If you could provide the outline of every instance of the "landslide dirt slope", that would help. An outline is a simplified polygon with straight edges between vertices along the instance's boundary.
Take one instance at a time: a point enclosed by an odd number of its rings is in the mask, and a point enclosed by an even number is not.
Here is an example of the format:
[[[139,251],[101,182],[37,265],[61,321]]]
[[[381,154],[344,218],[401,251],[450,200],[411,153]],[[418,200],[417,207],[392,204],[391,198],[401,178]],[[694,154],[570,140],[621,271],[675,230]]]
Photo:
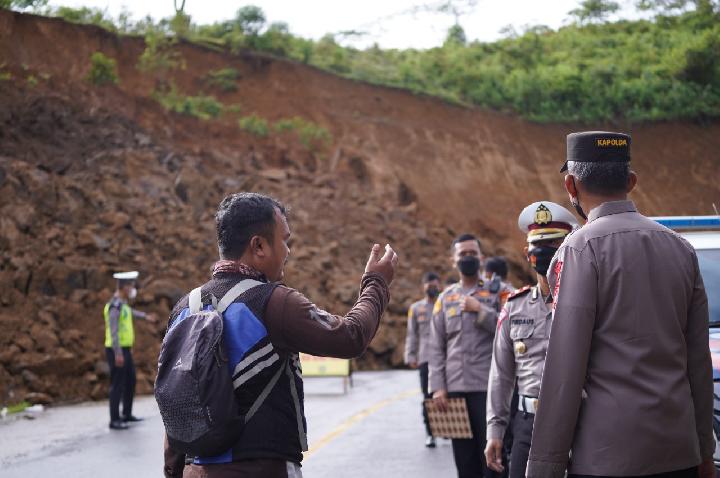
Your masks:
[[[306,66],[249,53],[233,56],[186,44],[177,47],[187,66],[171,75],[181,91],[191,94],[212,93],[225,104],[240,104],[244,115],[254,113],[271,121],[298,115],[328,128],[334,139],[326,151],[312,153],[290,136],[274,134],[262,139],[239,130],[234,116],[208,121],[166,112],[150,97],[157,80],[137,70],[137,60],[144,47],[141,39],[115,36],[100,29],[0,10],[0,70],[13,76],[0,84],[0,328],[0,403],[19,401],[32,391],[63,400],[105,396],[102,307],[112,292],[111,272],[135,267],[144,274],[137,307],[165,315],[178,296],[206,279],[215,255],[213,213],[220,199],[230,191],[251,190],[273,194],[290,205],[295,240],[286,280],[326,308],[343,314],[356,297],[358,280],[371,243],[389,241],[397,247],[402,259],[390,309],[369,352],[357,362],[359,367],[393,366],[401,362],[405,307],[416,298],[420,273],[431,268],[448,274],[447,247],[454,233],[473,231],[485,239],[486,252],[512,258],[516,280],[528,277],[518,252],[523,240],[515,226],[518,211],[532,201],[546,198],[565,204],[558,169],[564,155],[564,135],[573,130],[592,128],[621,128],[634,134],[634,165],[642,181],[634,198],[647,214],[705,214],[720,197],[720,126],[671,123],[644,125],[539,125],[493,112],[455,107],[434,99],[339,78]],[[140,392],[150,392],[162,326],[139,322],[137,353]],[[96,88],[85,79],[95,50],[117,59],[120,84]],[[208,71],[233,67],[241,73],[235,92],[212,91],[203,84]]]

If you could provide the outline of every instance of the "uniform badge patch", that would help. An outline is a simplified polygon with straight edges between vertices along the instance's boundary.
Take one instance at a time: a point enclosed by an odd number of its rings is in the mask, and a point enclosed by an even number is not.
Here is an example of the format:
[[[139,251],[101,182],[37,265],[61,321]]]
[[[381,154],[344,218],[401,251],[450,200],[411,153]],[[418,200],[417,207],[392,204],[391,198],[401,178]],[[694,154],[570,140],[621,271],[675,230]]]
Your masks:
[[[448,302],[456,302],[460,300],[462,296],[462,295],[458,293],[454,293],[454,294],[449,295],[446,300]]]
[[[552,296],[553,296],[552,310],[555,310],[558,301],[558,297],[561,283],[561,274],[563,266],[563,261],[558,260],[555,264],[554,269],[554,273],[556,278]]]
[[[435,304],[433,308],[433,315],[438,313],[440,312],[442,308],[442,303],[440,299],[436,300]]]

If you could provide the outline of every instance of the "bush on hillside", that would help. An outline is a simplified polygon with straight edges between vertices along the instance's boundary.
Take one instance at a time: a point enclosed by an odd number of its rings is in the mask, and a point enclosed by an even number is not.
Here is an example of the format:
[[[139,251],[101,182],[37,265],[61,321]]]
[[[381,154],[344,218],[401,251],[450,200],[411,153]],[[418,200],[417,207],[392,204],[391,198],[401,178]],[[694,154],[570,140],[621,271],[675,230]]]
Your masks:
[[[296,115],[295,117],[279,120],[274,123],[273,128],[276,132],[292,132],[296,133],[299,140],[307,149],[317,149],[329,145],[332,140],[332,137],[328,130],[311,121],[305,119]]]
[[[206,76],[206,81],[209,86],[218,88],[224,92],[231,92],[237,90],[237,81],[239,78],[239,72],[233,68],[225,68],[211,71]]]
[[[204,120],[216,118],[223,112],[223,105],[212,96],[192,96],[184,95],[178,91],[173,83],[167,92],[160,93],[156,91],[153,96],[166,110],[194,117]]]
[[[118,84],[119,80],[117,72],[117,63],[115,59],[106,56],[100,52],[96,52],[91,55],[91,67],[87,77],[88,80],[94,84],[99,86],[109,84]]]
[[[242,117],[238,120],[238,124],[241,129],[256,136],[265,137],[269,134],[270,130],[267,120],[253,113],[252,115]]]

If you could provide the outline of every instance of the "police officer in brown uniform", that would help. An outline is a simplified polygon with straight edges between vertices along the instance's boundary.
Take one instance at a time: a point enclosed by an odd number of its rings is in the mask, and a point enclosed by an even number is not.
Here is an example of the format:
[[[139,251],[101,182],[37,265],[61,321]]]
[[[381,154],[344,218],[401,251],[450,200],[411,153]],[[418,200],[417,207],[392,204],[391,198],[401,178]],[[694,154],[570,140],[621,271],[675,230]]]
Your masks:
[[[431,327],[429,364],[430,374],[430,388],[439,409],[447,407],[447,398],[465,398],[473,435],[473,439],[452,439],[452,445],[454,458],[459,478],[471,478],[495,475],[486,468],[484,456],[486,393],[492,353],[492,346],[500,305],[499,291],[490,292],[489,283],[478,278],[483,257],[479,240],[474,236],[466,234],[456,238],[452,245],[453,261],[460,274],[460,281],[446,288],[440,295],[434,307]]]
[[[423,277],[422,283],[425,296],[424,298],[412,304],[408,310],[408,318],[404,357],[405,363],[411,367],[419,370],[421,390],[425,399],[431,398],[428,388],[428,344],[430,333],[430,325],[434,304],[440,292],[440,277],[433,272],[426,272]],[[430,428],[426,409],[422,405],[422,413],[427,436],[425,446],[433,449],[436,444]]]
[[[515,292],[515,288],[507,280],[508,271],[507,262],[504,257],[497,256],[499,257],[491,257],[485,261],[484,267],[483,280],[491,282],[490,289],[493,292],[499,289],[502,306],[511,294]]]
[[[511,431],[513,438],[510,459],[509,478],[524,478],[530,445],[534,420],[551,323],[551,310],[548,301],[550,292],[546,277],[550,261],[564,239],[577,225],[575,218],[568,210],[557,204],[547,201],[532,203],[522,211],[518,219],[518,226],[527,236],[528,245],[524,250],[528,260],[536,272],[538,283],[534,286],[526,286],[510,296],[499,317],[488,387],[486,459],[489,467],[498,472],[504,472],[502,452],[504,435]],[[509,429],[512,412],[511,403],[516,382],[519,392],[518,411],[512,422],[512,430]]]
[[[708,304],[694,249],[677,234],[640,214],[627,196],[638,180],[629,167],[631,138],[623,133],[585,132],[568,135],[565,187],[575,208],[588,223],[568,236],[550,264],[548,279],[554,299],[553,322],[536,414],[527,474],[529,478],[562,478],[567,470],[569,476],[621,476],[714,477],[713,392],[711,360],[708,342]]]

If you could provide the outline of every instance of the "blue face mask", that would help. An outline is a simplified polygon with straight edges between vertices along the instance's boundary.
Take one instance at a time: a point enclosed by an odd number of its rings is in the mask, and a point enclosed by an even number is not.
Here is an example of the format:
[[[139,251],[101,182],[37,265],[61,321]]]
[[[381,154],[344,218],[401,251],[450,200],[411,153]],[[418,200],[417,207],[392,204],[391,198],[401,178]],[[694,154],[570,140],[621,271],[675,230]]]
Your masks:
[[[532,267],[541,275],[546,276],[552,259],[559,248],[548,246],[537,246],[528,251],[528,258]]]

